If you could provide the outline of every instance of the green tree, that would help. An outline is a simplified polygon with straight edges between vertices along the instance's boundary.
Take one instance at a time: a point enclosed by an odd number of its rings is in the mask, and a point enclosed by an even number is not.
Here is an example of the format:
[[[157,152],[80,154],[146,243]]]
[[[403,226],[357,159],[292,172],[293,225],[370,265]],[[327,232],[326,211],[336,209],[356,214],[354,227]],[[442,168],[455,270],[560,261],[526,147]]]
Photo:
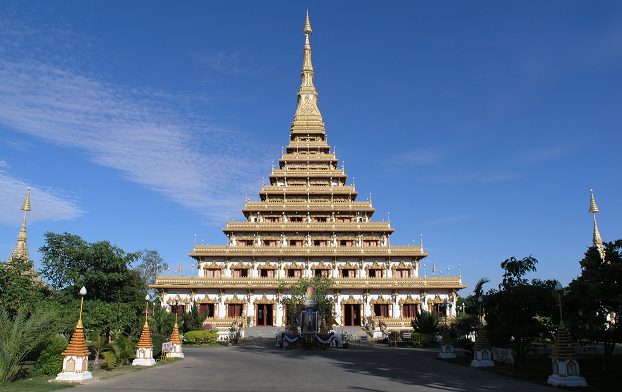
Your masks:
[[[504,272],[502,282],[499,286],[499,290],[491,290],[485,297],[484,306],[486,310],[486,316],[488,336],[493,344],[512,347],[515,352],[518,360],[522,361],[527,353],[531,350],[531,346],[534,341],[552,337],[555,326],[554,314],[556,314],[557,304],[554,288],[556,281],[552,280],[543,281],[535,279],[530,282],[524,276],[529,272],[535,272],[537,260],[531,256],[519,260],[513,257],[501,263]]]
[[[152,331],[156,334],[167,336],[167,337],[171,335],[175,319],[175,315],[172,313],[167,311],[162,307],[160,302],[156,301],[153,305],[154,310],[151,318],[150,325]]]
[[[157,276],[163,271],[169,268],[168,264],[164,260],[156,250],[144,250],[141,254],[140,259],[140,263],[134,268],[140,275],[143,280],[149,285],[154,284]],[[150,290],[153,295],[156,290]]]
[[[484,284],[488,283],[489,279],[485,278],[481,278],[475,286],[472,294],[466,297],[460,302],[455,305],[462,307],[464,303],[464,310],[457,316],[454,326],[459,336],[467,336],[473,333],[477,329],[479,322],[479,304],[477,300],[480,296],[484,296],[484,292],[483,288]]]
[[[186,332],[194,330],[198,330],[202,329],[203,322],[206,317],[201,317],[198,311],[198,306],[194,304],[191,308],[189,312],[185,312],[182,316],[182,323],[181,328],[182,332]]]
[[[87,294],[85,298],[85,327],[102,331],[110,338],[115,332],[136,333],[140,327],[138,319],[144,308],[144,296],[148,287],[139,272],[130,268],[131,264],[140,257],[140,252],[126,252],[106,241],[90,243],[75,235],[67,233],[57,234],[47,232],[45,236],[46,242],[41,248],[43,268],[42,273],[52,287],[58,290],[57,301],[74,309],[79,298],[78,292],[82,286],[87,286]]]
[[[329,326],[335,323],[333,311],[333,304],[330,296],[332,292],[333,280],[327,277],[316,276],[312,278],[301,278],[290,286],[284,282],[281,283],[279,289],[282,292],[287,291],[291,292],[289,296],[282,296],[280,301],[286,308],[288,322],[292,328],[296,326],[295,323],[302,310],[308,286],[314,289],[312,299],[318,303],[318,309],[321,318],[325,319]]]
[[[49,294],[44,285],[31,273],[33,266],[32,261],[28,259],[15,257],[8,263],[0,264],[0,306],[8,312],[11,317],[15,316],[19,310],[30,312],[37,308],[44,298]]]
[[[605,250],[605,260],[603,261],[597,249],[593,247],[589,248],[581,262],[581,275],[572,281],[569,285],[569,293],[564,299],[564,318],[570,326],[572,337],[602,343],[604,350],[604,366],[607,370],[616,343],[622,343],[622,239],[617,241],[604,244]]]

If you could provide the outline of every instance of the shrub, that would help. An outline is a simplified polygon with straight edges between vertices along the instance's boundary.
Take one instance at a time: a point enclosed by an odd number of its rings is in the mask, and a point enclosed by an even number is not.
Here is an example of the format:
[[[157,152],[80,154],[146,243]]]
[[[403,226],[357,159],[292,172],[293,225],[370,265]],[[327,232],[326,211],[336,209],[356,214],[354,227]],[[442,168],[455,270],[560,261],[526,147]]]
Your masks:
[[[50,312],[35,311],[30,315],[25,311],[19,310],[13,319],[3,308],[0,308],[0,384],[11,381],[17,376],[19,369],[19,364],[27,355],[30,352],[49,337],[52,332],[50,328],[54,323],[55,314]]]
[[[152,341],[154,346],[153,349],[153,358],[157,358],[161,356],[162,346],[163,343],[169,340],[167,336],[158,334],[154,334],[153,336],[152,334]]]
[[[105,362],[105,367],[108,369],[113,369],[117,364],[117,359],[113,351],[107,351],[102,353],[102,357],[104,358]]]
[[[112,344],[112,351],[113,351],[118,364],[123,365],[129,364],[130,359],[134,358],[135,354],[135,344],[130,338],[123,335],[119,335]]]
[[[219,336],[215,330],[194,330],[186,333],[183,338],[184,343],[193,344],[206,344],[215,342]]]
[[[414,320],[412,322],[413,329],[417,332],[424,333],[433,334],[437,331],[439,319],[437,314],[432,313],[425,311],[420,312],[422,313],[417,313]]]
[[[50,376],[58,374],[62,369],[63,358],[61,354],[66,348],[68,344],[67,340],[62,336],[55,336],[46,341],[46,347],[37,359],[34,366],[35,373],[39,375],[50,375]]]

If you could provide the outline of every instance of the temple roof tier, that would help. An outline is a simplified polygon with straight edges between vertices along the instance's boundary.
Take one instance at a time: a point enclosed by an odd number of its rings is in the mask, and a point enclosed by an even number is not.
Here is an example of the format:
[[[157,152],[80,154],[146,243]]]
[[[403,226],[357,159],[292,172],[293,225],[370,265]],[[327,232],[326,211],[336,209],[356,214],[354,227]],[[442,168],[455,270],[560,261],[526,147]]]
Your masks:
[[[305,178],[307,177],[314,178],[319,177],[326,178],[330,177],[335,178],[346,178],[347,176],[343,169],[312,169],[304,170],[296,169],[298,170],[286,169],[273,169],[270,176],[271,178],[294,177],[301,177]]]
[[[300,278],[223,278],[179,277],[157,276],[155,284],[149,286],[156,289],[189,288],[195,289],[204,288],[242,288],[273,289],[280,288],[283,282],[286,287],[298,282]],[[428,289],[461,289],[466,287],[459,276],[446,276],[442,277],[412,278],[369,278],[365,279],[355,278],[341,278],[333,279],[333,289]]]
[[[306,150],[313,149],[323,149],[329,152],[330,147],[326,140],[317,140],[313,141],[290,141],[286,147],[287,152],[296,151],[297,148],[301,150],[306,149]]]
[[[266,257],[288,256],[305,257],[349,257],[394,256],[422,258],[429,255],[423,251],[422,246],[380,246],[376,247],[338,246],[255,246],[200,246],[198,244],[188,256],[194,257],[209,256],[214,257],[218,256],[223,257],[227,257],[231,256],[240,257],[246,256],[251,257],[261,256]]]
[[[306,154],[298,152],[299,153],[292,153],[282,154],[280,161],[283,162],[300,162],[298,161],[306,162],[308,161],[315,162],[319,161],[324,162],[338,162],[336,155],[331,153],[319,153],[315,152]]]
[[[337,223],[331,222],[324,222],[304,223],[294,222],[282,223],[232,222],[228,222],[226,227],[222,230],[226,233],[232,232],[265,231],[275,231],[279,232],[286,231],[301,231],[330,232],[338,231],[347,232],[371,231],[376,232],[391,233],[394,231],[389,222],[341,222]]]
[[[282,195],[283,193],[290,194],[326,194],[330,195],[331,193],[338,194],[343,194],[356,195],[358,194],[354,186],[348,185],[323,186],[319,185],[305,186],[272,186],[266,185],[261,189],[260,194],[278,194]]]
[[[375,210],[370,201],[355,202],[351,201],[343,203],[335,202],[314,203],[300,202],[255,202],[247,201],[242,210],[244,212],[260,212],[264,213],[269,212],[277,212],[290,211],[303,213],[316,211],[329,212],[374,212]]]

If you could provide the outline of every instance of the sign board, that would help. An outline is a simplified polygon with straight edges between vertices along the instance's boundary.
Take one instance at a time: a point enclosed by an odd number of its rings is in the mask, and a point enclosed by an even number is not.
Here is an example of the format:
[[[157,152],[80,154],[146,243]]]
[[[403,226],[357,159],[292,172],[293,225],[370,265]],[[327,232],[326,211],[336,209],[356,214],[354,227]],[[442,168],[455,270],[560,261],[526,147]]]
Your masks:
[[[361,343],[362,342],[367,342],[368,340],[368,336],[366,335],[362,336],[360,338]]]
[[[402,334],[402,338],[405,339],[411,339],[411,333],[409,332],[405,332]]]
[[[170,342],[164,342],[162,345],[162,352],[164,353],[168,353],[172,352],[173,348],[173,346],[172,342],[168,341]]]
[[[512,351],[512,349],[501,348],[493,347],[492,349],[493,359],[495,362],[499,362],[513,365],[514,361]]]

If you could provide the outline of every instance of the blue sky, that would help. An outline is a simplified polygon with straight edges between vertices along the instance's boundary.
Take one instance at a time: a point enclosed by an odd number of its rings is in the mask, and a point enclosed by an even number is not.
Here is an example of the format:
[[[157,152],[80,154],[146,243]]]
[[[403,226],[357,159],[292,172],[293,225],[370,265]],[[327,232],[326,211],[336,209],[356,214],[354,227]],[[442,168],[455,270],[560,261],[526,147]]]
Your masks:
[[[569,281],[581,271],[578,263],[591,240],[592,227],[588,207],[589,188],[594,188],[601,213],[598,220],[605,241],[621,238],[622,206],[614,200],[621,193],[619,147],[622,137],[622,3],[613,1],[485,2],[330,2],[308,1],[258,2],[204,2],[110,1],[18,2],[1,0],[0,5],[0,259],[5,259],[13,249],[21,220],[21,205],[26,186],[33,187],[29,247],[37,264],[44,231],[76,233],[90,241],[108,240],[127,250],[157,249],[174,269],[182,262],[188,275],[194,238],[209,244],[223,244],[225,237],[220,231],[228,213],[237,220],[246,194],[255,199],[262,180],[286,143],[295,107],[302,58],[304,10],[309,8],[313,29],[312,44],[319,100],[330,140],[363,199],[372,192],[377,220],[386,219],[389,210],[395,231],[392,244],[418,243],[421,232],[430,257],[425,261],[428,274],[434,261],[444,273],[456,274],[461,263],[463,278],[471,286],[483,275],[498,283],[502,259],[532,255],[539,260],[537,277]]]

